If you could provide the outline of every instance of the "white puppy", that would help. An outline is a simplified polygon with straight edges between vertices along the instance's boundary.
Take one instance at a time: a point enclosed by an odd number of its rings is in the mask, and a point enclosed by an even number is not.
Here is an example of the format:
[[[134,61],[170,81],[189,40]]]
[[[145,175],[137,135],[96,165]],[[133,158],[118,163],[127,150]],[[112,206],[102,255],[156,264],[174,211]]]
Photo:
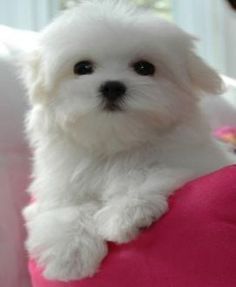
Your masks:
[[[227,165],[228,161],[223,153],[211,137],[208,126],[197,104],[204,93],[217,94],[222,90],[221,78],[194,53],[193,39],[174,25],[159,19],[154,12],[141,10],[121,1],[106,1],[86,1],[63,14],[44,30],[40,34],[38,47],[28,58],[24,73],[25,80],[32,108],[27,115],[27,133],[34,151],[33,162],[33,181],[30,189],[34,201],[24,211],[29,234],[27,246],[30,253],[44,268],[44,274],[47,278],[63,280],[77,279],[93,275],[107,252],[106,241],[125,242],[135,238],[141,227],[148,226],[166,212],[168,207],[167,201],[170,194],[188,180]]]

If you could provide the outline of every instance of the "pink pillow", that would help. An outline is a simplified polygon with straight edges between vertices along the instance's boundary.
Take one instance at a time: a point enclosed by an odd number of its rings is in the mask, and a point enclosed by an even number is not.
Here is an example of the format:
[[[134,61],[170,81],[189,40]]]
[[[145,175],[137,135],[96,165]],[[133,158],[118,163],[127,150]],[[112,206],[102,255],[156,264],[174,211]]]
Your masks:
[[[236,165],[221,170],[207,176],[202,177],[189,183],[179,190],[170,200],[170,211],[160,220],[150,228],[142,232],[136,240],[127,244],[118,246],[110,243],[110,253],[103,263],[101,269],[95,277],[79,281],[66,283],[48,281],[42,277],[39,269],[34,262],[30,262],[30,270],[34,287],[153,287],[157,286],[162,287],[236,287],[236,282]]]

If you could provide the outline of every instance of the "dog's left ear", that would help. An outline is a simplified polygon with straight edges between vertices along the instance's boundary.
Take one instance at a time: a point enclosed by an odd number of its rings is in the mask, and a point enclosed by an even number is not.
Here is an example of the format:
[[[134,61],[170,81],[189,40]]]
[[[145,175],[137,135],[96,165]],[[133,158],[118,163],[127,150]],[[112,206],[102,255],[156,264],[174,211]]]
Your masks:
[[[223,81],[219,75],[214,69],[209,66],[198,56],[197,56],[193,50],[190,50],[188,56],[188,70],[189,76],[193,86],[197,89],[198,89],[210,94],[222,94],[225,89],[223,82]]]
[[[45,84],[45,78],[44,71],[42,63],[42,56],[39,49],[35,49],[29,52],[28,52],[23,56],[21,60],[22,73],[22,78],[26,88],[28,96],[29,102],[34,105],[34,104],[43,103],[47,100],[47,94]]]

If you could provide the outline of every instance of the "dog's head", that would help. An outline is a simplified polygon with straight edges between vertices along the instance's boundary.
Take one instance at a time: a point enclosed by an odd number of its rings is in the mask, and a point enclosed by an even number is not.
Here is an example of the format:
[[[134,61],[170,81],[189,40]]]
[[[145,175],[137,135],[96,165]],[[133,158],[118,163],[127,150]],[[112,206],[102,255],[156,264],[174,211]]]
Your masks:
[[[206,65],[194,52],[193,38],[172,24],[158,18],[153,12],[140,10],[121,1],[109,0],[101,1],[87,1],[61,15],[41,33],[38,48],[29,57],[25,75],[31,103],[49,111],[55,122],[64,129],[79,134],[78,138],[87,137],[96,134],[96,140],[100,137],[115,136],[128,138],[132,134],[135,141],[141,141],[145,133],[150,133],[152,127],[157,130],[165,130],[183,120],[195,109],[198,96],[204,92],[214,94],[221,93],[222,83],[220,78],[215,71]]]

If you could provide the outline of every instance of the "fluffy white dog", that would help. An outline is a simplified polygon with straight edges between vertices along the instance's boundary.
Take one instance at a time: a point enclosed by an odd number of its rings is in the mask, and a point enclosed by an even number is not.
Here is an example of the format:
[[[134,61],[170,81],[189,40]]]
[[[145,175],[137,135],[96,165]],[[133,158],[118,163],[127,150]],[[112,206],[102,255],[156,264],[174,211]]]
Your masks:
[[[30,253],[44,268],[44,274],[47,278],[65,280],[77,279],[93,275],[107,252],[106,241],[125,242],[135,238],[140,228],[148,226],[167,211],[169,195],[188,180],[227,165],[228,161],[223,153],[211,137],[207,123],[199,108],[199,100],[204,93],[219,94],[222,90],[222,79],[194,53],[193,39],[174,25],[158,18],[155,13],[137,8],[122,1],[87,1],[64,13],[41,33],[37,49],[28,56],[24,76],[32,108],[27,115],[27,133],[34,151],[33,162],[33,181],[30,189],[34,201],[24,210],[29,236],[26,244]]]

